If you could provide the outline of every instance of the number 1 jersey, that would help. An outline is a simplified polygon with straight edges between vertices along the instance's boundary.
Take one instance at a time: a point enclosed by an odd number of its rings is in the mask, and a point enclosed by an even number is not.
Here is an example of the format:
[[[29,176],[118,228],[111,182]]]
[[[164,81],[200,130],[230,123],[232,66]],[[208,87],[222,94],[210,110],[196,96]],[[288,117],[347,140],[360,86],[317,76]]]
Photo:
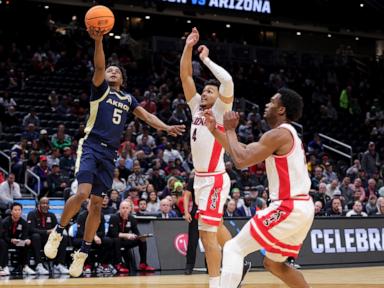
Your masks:
[[[197,172],[211,173],[212,172],[221,172],[225,171],[225,165],[223,157],[224,153],[224,150],[222,146],[214,137],[205,125],[205,119],[203,115],[203,110],[200,106],[201,104],[201,96],[197,93],[188,103],[191,110],[192,117],[192,121],[190,135],[192,158],[194,167]],[[226,111],[232,110],[232,104],[226,104],[218,97],[212,108],[212,111],[215,117],[217,124],[219,130],[224,131],[223,122],[223,116]]]

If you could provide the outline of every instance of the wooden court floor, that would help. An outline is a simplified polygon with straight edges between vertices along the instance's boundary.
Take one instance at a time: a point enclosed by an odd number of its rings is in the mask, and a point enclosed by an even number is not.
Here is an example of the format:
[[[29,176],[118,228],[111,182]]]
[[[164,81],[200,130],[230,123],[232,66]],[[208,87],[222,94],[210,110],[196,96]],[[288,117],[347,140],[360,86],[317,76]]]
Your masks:
[[[7,287],[62,287],[101,288],[152,288],[157,287],[164,288],[170,286],[184,288],[207,288],[208,278],[207,274],[198,274],[189,276],[180,275],[142,276],[96,278],[60,279],[36,279],[14,280],[0,279],[0,286]],[[384,267],[365,267],[363,268],[341,268],[310,270],[301,270],[313,288],[384,288]],[[251,272],[246,276],[243,288],[287,288],[284,284],[267,272]]]

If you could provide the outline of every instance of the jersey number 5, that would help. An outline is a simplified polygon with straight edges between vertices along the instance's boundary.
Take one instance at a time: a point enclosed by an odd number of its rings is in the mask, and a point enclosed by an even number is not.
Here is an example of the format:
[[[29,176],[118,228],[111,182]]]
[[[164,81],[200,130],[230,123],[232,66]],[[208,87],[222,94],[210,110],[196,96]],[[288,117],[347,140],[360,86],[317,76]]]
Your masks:
[[[123,110],[116,108],[114,108],[113,116],[112,121],[114,124],[119,125],[121,122],[121,115],[123,111]]]

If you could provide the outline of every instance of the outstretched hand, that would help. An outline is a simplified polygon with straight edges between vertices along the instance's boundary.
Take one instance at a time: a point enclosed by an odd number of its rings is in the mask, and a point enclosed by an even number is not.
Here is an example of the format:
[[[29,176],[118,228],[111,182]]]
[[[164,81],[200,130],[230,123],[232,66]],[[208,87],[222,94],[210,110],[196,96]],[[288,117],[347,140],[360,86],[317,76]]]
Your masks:
[[[225,112],[223,117],[224,121],[224,126],[225,130],[235,130],[239,123],[239,113],[234,111],[229,111]]]
[[[195,26],[192,30],[192,31],[188,36],[186,40],[186,45],[190,47],[192,47],[197,44],[197,43],[199,40],[199,33],[196,27]]]
[[[203,45],[200,45],[198,48],[199,56],[201,60],[202,61],[204,61],[207,57],[208,59],[209,54],[209,50],[207,46]]]
[[[91,38],[95,40],[95,41],[99,41],[103,39],[103,35],[105,34],[106,30],[104,29],[97,28],[90,26],[87,30]]]
[[[177,135],[182,135],[185,131],[185,125],[171,125],[173,126],[168,126],[168,128],[166,130],[168,134],[174,137],[179,136]]]
[[[212,132],[216,129],[216,120],[211,109],[206,109],[203,114],[205,119],[205,125],[211,133]]]

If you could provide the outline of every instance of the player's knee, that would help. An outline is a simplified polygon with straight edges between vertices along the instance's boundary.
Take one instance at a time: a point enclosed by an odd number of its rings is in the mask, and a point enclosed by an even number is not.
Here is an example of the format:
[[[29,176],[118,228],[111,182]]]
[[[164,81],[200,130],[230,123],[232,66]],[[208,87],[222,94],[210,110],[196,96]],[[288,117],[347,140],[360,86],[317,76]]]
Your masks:
[[[102,208],[102,202],[100,201],[93,201],[93,199],[91,199],[90,204],[90,210],[92,210],[92,213],[100,213]]]
[[[88,191],[86,191],[79,189],[76,194],[76,196],[81,203],[87,200],[89,196],[89,195]]]
[[[227,254],[234,253],[238,255],[244,256],[240,248],[232,238],[231,240],[227,241],[224,246],[223,251],[223,253]]]

